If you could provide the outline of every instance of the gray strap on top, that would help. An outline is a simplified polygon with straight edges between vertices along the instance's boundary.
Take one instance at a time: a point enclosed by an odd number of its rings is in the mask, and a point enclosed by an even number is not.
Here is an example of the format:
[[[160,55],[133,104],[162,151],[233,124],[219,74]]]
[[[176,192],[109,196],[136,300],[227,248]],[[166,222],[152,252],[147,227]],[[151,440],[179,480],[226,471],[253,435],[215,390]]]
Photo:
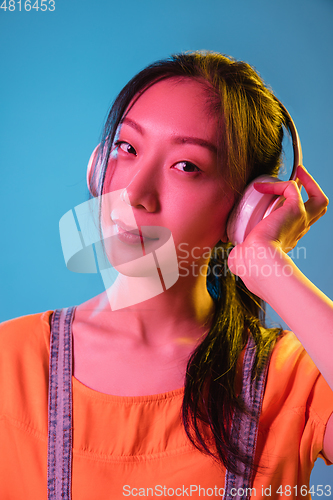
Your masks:
[[[270,355],[274,343],[268,346],[262,358],[260,371],[256,378],[252,381],[252,368],[255,360],[256,348],[253,338],[250,337],[246,347],[243,363],[242,389],[241,398],[250,414],[240,414],[238,410],[235,412],[232,423],[231,436],[232,441],[240,446],[243,453],[250,458],[252,464],[254,463],[258,433],[259,421],[261,410]],[[224,500],[242,500],[250,498],[253,476],[253,470],[250,465],[243,464],[239,466],[239,474],[234,474],[227,469],[225,479],[225,491]]]
[[[71,500],[71,494],[72,437],[72,343],[71,326],[75,308],[56,310],[53,314],[51,324],[50,351],[49,377],[48,418],[48,500]]]

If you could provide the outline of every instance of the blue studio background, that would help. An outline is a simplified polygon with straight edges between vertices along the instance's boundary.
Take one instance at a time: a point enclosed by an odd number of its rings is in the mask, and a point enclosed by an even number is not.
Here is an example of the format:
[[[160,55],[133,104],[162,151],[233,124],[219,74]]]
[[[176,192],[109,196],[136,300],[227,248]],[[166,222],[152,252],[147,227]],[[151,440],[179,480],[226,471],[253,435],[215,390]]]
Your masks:
[[[55,11],[20,11],[17,2],[15,11],[0,9],[1,77],[0,81],[1,239],[1,284],[0,321],[18,316],[78,304],[103,291],[100,275],[74,274],[66,269],[60,244],[58,225],[63,214],[89,198],[86,183],[86,167],[90,154],[98,142],[104,118],[114,97],[133,75],[149,63],[179,51],[205,49],[222,52],[246,61],[255,66],[289,110],[297,126],[303,146],[304,163],[331,199],[333,195],[331,146],[333,105],[332,96],[333,2],[329,0],[178,0],[161,1],[150,0],[118,2],[114,0],[55,0]],[[331,256],[333,210],[330,206],[328,212],[298,244],[307,250],[295,256],[298,265],[311,281],[332,299],[333,295]],[[312,476],[312,484],[333,484],[333,470],[318,460]]]

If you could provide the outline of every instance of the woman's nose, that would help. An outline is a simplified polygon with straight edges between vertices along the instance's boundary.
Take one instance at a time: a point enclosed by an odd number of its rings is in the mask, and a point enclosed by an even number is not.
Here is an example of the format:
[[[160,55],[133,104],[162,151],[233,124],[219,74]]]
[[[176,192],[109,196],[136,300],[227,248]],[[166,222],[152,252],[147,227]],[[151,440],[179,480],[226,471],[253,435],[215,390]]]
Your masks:
[[[159,207],[158,183],[156,169],[151,168],[147,165],[140,166],[129,183],[126,187],[126,193],[124,200],[133,207],[138,208],[143,208],[148,212],[152,213],[158,211]]]

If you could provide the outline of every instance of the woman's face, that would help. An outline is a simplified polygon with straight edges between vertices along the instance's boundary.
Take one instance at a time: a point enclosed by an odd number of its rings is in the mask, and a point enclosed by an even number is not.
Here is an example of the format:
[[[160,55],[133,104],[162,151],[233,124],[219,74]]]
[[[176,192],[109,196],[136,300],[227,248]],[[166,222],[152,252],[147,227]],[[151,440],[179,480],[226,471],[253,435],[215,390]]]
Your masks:
[[[219,240],[224,238],[227,217],[232,207],[234,197],[224,181],[223,166],[217,164],[217,119],[207,112],[206,96],[203,87],[199,82],[189,79],[176,80],[171,78],[157,83],[149,88],[137,99],[124,118],[118,131],[110,162],[113,168],[112,181],[104,186],[104,193],[120,193],[126,188],[126,192],[114,209],[106,203],[102,209],[103,230],[108,236],[117,235],[123,245],[129,248],[141,247],[142,237],[147,246],[156,244],[160,236],[156,227],[167,228],[172,234],[178,257],[186,268],[193,260],[198,264],[208,260],[208,252]],[[125,230],[135,226],[136,222],[138,229],[144,227],[142,235],[136,229],[132,234]]]

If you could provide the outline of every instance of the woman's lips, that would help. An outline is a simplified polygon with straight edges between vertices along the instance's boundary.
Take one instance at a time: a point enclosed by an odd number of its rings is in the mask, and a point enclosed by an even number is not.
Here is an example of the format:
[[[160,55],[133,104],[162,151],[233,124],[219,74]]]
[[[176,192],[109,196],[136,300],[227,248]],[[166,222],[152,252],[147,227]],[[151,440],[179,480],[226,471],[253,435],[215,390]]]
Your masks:
[[[121,241],[125,243],[134,244],[139,244],[141,245],[144,240],[144,239],[140,234],[129,231],[125,231],[120,227],[116,224],[117,236],[117,238]]]
[[[143,243],[147,243],[151,241],[155,241],[159,239],[158,237],[153,237],[147,235],[146,231],[142,231],[138,228],[132,228],[124,223],[123,221],[117,220],[113,220],[116,227],[117,235],[118,239],[125,243],[134,244],[138,244],[142,245]]]

